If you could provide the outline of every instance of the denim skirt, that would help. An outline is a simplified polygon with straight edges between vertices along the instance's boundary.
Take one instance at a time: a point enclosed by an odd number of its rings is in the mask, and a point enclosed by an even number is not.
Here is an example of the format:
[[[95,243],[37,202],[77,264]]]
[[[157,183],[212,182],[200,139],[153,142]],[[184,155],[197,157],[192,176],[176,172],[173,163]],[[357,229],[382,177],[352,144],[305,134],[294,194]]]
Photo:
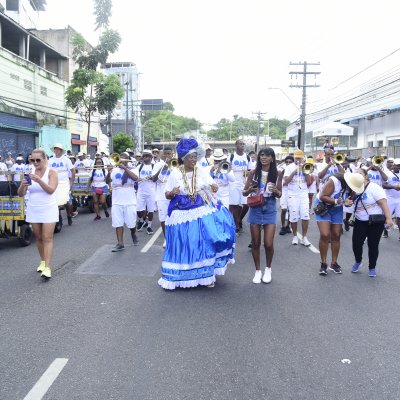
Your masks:
[[[275,224],[276,226],[277,220],[277,214],[276,197],[264,197],[264,205],[256,207],[249,208],[248,219],[248,223],[251,224],[263,225],[270,224]]]

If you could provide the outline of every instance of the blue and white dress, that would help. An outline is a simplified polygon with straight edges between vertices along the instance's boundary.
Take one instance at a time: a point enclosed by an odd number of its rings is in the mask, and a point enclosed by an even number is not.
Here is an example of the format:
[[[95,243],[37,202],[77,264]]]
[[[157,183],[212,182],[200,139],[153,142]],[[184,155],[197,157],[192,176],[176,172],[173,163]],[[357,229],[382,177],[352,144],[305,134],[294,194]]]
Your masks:
[[[166,247],[162,264],[162,276],[158,282],[164,289],[187,288],[203,285],[207,286],[215,282],[215,276],[224,274],[228,264],[234,263],[234,255],[236,232],[234,221],[229,211],[218,202],[214,200],[207,189],[210,184],[214,183],[211,177],[200,168],[196,169],[195,195],[193,200],[187,193],[193,190],[192,185],[193,172],[186,173],[187,182],[185,183],[181,168],[172,171],[168,179],[165,189],[166,193],[176,187],[180,186],[180,193],[171,200],[168,211],[168,215],[165,222]]]

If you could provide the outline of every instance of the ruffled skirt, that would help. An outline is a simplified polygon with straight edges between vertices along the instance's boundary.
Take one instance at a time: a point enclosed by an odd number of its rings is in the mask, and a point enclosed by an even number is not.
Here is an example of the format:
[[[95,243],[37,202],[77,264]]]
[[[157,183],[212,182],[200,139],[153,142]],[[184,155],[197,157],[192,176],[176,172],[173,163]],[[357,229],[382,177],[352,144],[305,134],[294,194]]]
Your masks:
[[[205,205],[190,210],[173,210],[170,216],[166,218],[166,245],[162,265],[162,276],[157,283],[165,289],[186,288],[195,287],[199,285],[207,286],[215,282],[215,276],[224,274],[228,264],[234,263],[234,253],[236,234],[234,221],[229,211],[219,203],[217,206]]]

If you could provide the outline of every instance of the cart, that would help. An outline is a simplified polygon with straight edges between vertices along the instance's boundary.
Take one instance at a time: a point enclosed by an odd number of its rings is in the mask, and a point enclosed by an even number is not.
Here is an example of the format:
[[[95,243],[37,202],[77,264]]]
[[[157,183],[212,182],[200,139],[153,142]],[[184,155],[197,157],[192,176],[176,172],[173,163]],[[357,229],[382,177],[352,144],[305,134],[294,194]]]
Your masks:
[[[80,173],[75,174],[75,180],[73,185],[71,189],[72,199],[72,203],[74,207],[88,207],[90,212],[92,213],[94,212],[94,208],[93,193],[87,191],[87,185],[90,178],[90,173],[84,173],[78,172]]]
[[[25,221],[25,205],[23,197],[15,196],[0,196],[0,238],[6,238],[17,237],[22,247],[30,245],[32,238],[32,230],[30,224]]]

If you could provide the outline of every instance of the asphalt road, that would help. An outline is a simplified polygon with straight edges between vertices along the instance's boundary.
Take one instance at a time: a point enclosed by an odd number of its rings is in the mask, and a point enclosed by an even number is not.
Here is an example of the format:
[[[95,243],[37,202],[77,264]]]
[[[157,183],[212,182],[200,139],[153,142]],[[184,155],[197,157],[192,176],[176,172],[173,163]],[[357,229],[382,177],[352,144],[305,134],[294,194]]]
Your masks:
[[[163,248],[161,235],[152,246],[144,246],[151,238],[143,232],[139,232],[140,246],[134,248],[128,239],[126,250],[117,254],[109,252],[116,240],[109,220],[93,221],[93,215],[84,211],[55,238],[55,270],[50,282],[43,282],[35,270],[38,260],[35,246],[20,247],[16,240],[0,239],[0,396],[1,400],[31,399],[63,400],[68,399],[100,400],[235,399],[400,399],[400,339],[400,271],[398,231],[390,231],[390,239],[382,239],[377,279],[369,278],[365,268],[358,274],[352,274],[351,231],[343,234],[340,261],[344,274],[319,277],[319,254],[303,246],[291,246],[291,236],[276,236],[272,284],[252,285],[253,263],[248,249],[249,235],[247,231],[238,238],[236,262],[217,283],[215,288],[164,291],[157,285]],[[313,222],[309,239],[318,248],[318,232]],[[53,363],[57,359],[63,364],[56,373]],[[39,393],[46,385],[50,388],[42,398]]]

